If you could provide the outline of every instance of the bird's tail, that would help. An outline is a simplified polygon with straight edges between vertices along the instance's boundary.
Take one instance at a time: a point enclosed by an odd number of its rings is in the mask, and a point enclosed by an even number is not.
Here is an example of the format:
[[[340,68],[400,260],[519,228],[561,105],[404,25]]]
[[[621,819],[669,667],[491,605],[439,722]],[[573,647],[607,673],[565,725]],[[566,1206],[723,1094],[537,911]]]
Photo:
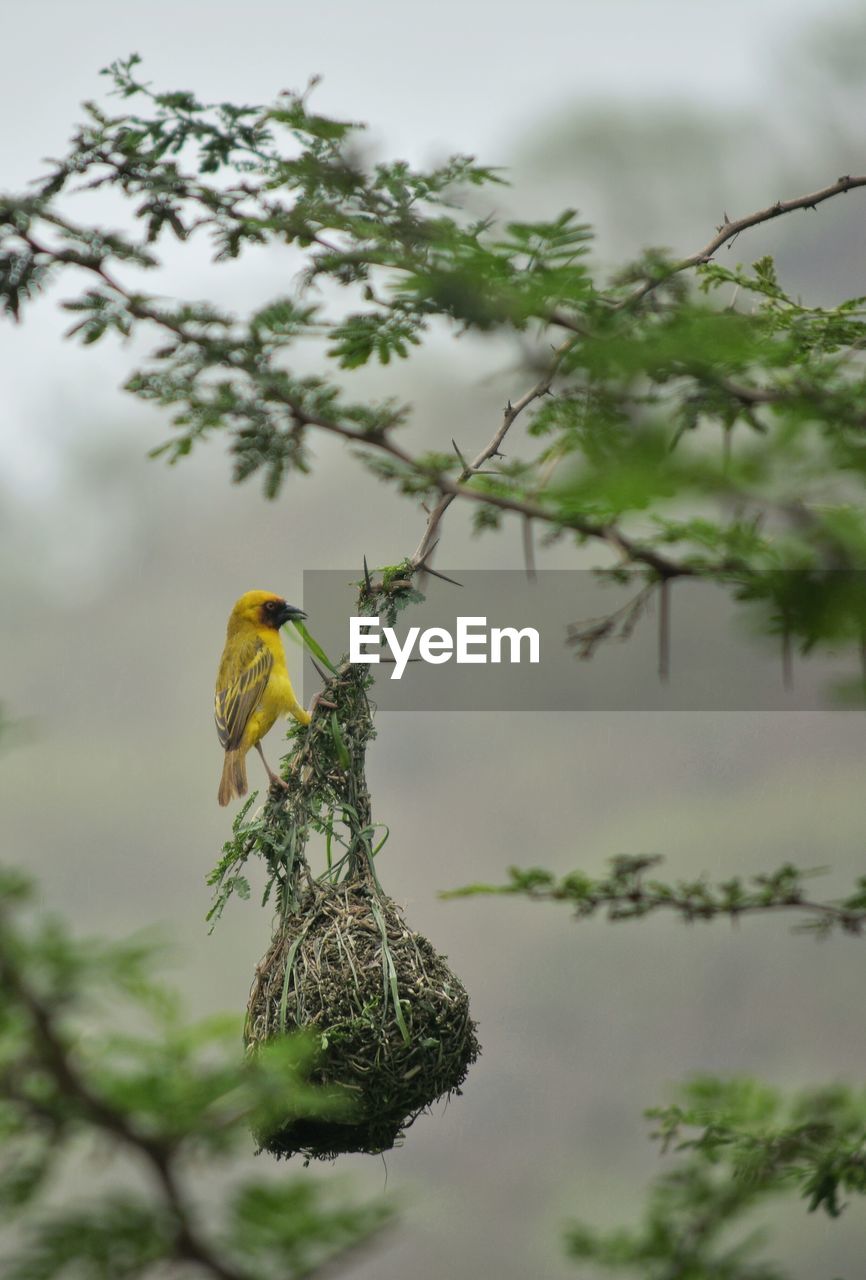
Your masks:
[[[223,769],[218,794],[218,798],[220,806],[226,806],[234,796],[244,796],[247,791],[247,778],[245,760],[245,753],[237,749],[226,751]]]

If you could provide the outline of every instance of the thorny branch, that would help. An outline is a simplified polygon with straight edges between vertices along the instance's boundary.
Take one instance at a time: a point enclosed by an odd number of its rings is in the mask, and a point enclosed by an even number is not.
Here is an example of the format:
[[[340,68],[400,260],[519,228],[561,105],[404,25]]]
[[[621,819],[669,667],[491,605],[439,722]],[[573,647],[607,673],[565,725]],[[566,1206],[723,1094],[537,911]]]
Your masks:
[[[575,531],[588,539],[602,541],[618,553],[625,563],[644,564],[663,579],[692,575],[691,568],[626,535],[615,523],[603,523],[575,515],[562,515],[536,502],[469,488],[467,482],[480,471],[485,462],[496,456],[510,428],[528,406],[550,392],[559,364],[577,339],[571,337],[557,347],[547,372],[514,403],[509,401],[493,436],[472,461],[466,464],[456,480],[443,473],[432,475],[422,463],[383,432],[371,432],[311,413],[298,403],[281,395],[279,387],[273,391],[288,408],[298,426],[311,427],[388,455],[416,473],[428,477],[442,495],[429,515],[424,534],[410,561],[415,570],[424,568],[436,542],[442,519],[455,497],[522,515],[525,519]],[[124,302],[133,316],[168,329],[184,339],[189,337],[185,329],[138,295],[133,295],[106,271],[100,260],[83,259],[75,264],[96,273]],[[48,255],[53,252],[26,233],[23,238],[35,252]],[[243,367],[235,356],[227,354],[224,361],[242,373]]]
[[[410,560],[415,569],[423,568],[437,540],[441,522],[449,506],[457,497],[521,515],[528,526],[533,520],[573,530],[588,539],[604,542],[618,552],[624,563],[643,564],[654,571],[664,583],[676,577],[690,576],[694,571],[688,565],[663,554],[624,534],[615,523],[603,523],[576,516],[563,516],[535,502],[473,489],[466,484],[489,460],[497,455],[510,428],[528,406],[550,392],[562,358],[581,337],[589,336],[583,328],[562,313],[555,313],[552,322],[576,334],[557,347],[547,372],[514,403],[509,401],[494,435],[471,462],[465,464],[455,481],[443,474],[432,477],[442,496],[429,514],[424,534]],[[772,205],[732,221],[726,217],[715,236],[701,249],[676,263],[670,275],[709,261],[719,248],[743,231],[798,209],[815,209],[819,203],[866,184],[866,176],[847,176],[816,192]],[[371,436],[340,424],[318,420],[311,425],[383,451],[418,472],[425,471],[415,459],[383,435]],[[731,386],[732,393],[751,404],[770,403],[779,398],[777,393],[754,388]],[[661,281],[649,280],[626,300],[632,305],[654,290]]]
[[[412,566],[417,569],[423,567],[436,542],[441,521],[450,504],[460,495],[460,488],[478,472],[488,460],[498,455],[502,442],[513,424],[522,412],[536,400],[550,393],[552,383],[562,358],[573,344],[574,339],[568,339],[556,349],[553,360],[547,372],[521,397],[514,403],[508,402],[497,430],[485,446],[471,462],[465,464],[451,490],[444,493],[429,516],[425,532],[411,559]]]
[[[557,312],[552,317],[552,323],[570,330],[576,335],[556,348],[549,370],[538,382],[513,404],[509,401],[497,430],[475,459],[463,468],[456,481],[442,475],[435,480],[443,495],[429,516],[425,532],[410,561],[415,568],[421,568],[434,545],[444,513],[456,497],[482,502],[522,515],[527,526],[534,520],[573,529],[588,538],[608,543],[629,563],[642,563],[654,570],[664,583],[673,578],[692,574],[689,567],[629,538],[614,524],[603,524],[576,517],[562,518],[539,504],[466,488],[466,483],[488,460],[496,455],[510,428],[525,408],[550,391],[562,358],[580,337],[588,336],[586,330],[563,313]],[[718,249],[748,229],[800,209],[815,210],[818,204],[866,184],[865,176],[842,176],[834,183],[816,192],[774,204],[732,221],[726,215],[715,236],[701,249],[676,263],[669,275],[709,262]],[[749,404],[773,403],[779,394],[760,389],[732,385],[730,391]],[[648,280],[627,298],[631,306],[656,289],[662,280]],[[416,465],[406,454],[400,459],[410,465]]]
[[[737,238],[742,232],[786,214],[799,210],[816,210],[818,204],[856,188],[866,186],[866,176],[843,175],[834,183],[815,192],[785,201],[778,201],[767,207],[734,220],[725,215],[714,236],[700,249],[675,263],[670,270],[659,278],[648,279],[624,300],[623,306],[634,305],[672,276],[692,267],[708,263],[721,247]]]
[[[527,407],[552,391],[552,386],[564,355],[583,338],[590,336],[580,323],[556,310],[550,317],[551,323],[570,330],[570,337],[555,349],[545,374],[515,402],[509,401],[490,440],[471,461],[466,461],[455,479],[442,472],[432,473],[429,465],[394,442],[387,429],[368,430],[317,415],[271,387],[271,394],[288,408],[298,428],[311,427],[388,456],[427,481],[441,495],[429,514],[424,533],[409,562],[415,570],[424,570],[436,544],[445,513],[456,498],[520,515],[526,524],[537,522],[557,529],[572,530],[588,540],[604,543],[616,552],[622,565],[643,565],[664,582],[694,573],[691,567],[624,533],[617,523],[594,520],[578,514],[566,514],[537,501],[475,488],[470,483],[487,461],[497,456],[511,427]],[[672,276],[709,261],[719,248],[746,230],[799,209],[816,209],[818,204],[866,184],[866,176],[844,176],[823,189],[769,206],[734,220],[725,217],[714,236],[702,248],[674,263],[668,271],[648,278],[616,307],[633,307]],[[20,231],[21,238],[35,254],[54,261],[63,261],[94,273],[122,300],[133,318],[154,323],[186,341],[197,341],[194,334],[142,296],[128,291],[105,268],[99,252],[89,255],[74,250],[52,249],[38,242],[29,232]],[[754,405],[776,401],[779,393],[731,384],[730,392],[746,404]],[[80,231],[58,214],[43,212],[42,216],[62,233]],[[236,354],[227,351],[224,363],[239,372],[250,372]]]

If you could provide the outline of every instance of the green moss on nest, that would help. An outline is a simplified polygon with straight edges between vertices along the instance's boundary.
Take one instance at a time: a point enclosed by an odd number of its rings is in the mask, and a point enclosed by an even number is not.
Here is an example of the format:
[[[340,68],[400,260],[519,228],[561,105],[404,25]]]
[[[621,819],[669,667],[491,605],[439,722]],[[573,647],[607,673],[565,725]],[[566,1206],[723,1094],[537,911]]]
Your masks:
[[[408,1125],[433,1102],[458,1090],[479,1050],[465,988],[427,939],[409,929],[395,904],[364,878],[334,885],[315,880],[304,889],[296,911],[287,916],[256,972],[247,1012],[246,1039],[250,1049],[297,1027],[317,1034],[323,1052],[313,1079],[344,1087],[356,1101],[354,1123],[295,1121],[273,1134],[258,1135],[263,1147],[275,1154],[327,1158],[349,1151],[375,1153],[391,1148]]]

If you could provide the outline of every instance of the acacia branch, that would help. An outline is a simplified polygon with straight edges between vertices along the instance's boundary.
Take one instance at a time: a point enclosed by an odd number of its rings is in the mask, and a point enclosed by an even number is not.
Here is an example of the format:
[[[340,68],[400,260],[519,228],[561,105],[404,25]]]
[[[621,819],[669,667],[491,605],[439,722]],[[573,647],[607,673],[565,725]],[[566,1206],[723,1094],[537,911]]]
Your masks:
[[[832,903],[824,903],[798,897],[768,901],[750,900],[741,904],[728,904],[699,901],[689,890],[666,892],[648,888],[636,894],[625,895],[614,890],[592,894],[588,907],[578,910],[580,918],[606,908],[608,921],[615,922],[642,917],[653,912],[670,910],[689,923],[699,920],[708,920],[724,915],[734,922],[743,916],[778,911],[799,911],[813,918],[823,928],[837,926],[846,932],[860,936],[866,924],[866,910],[849,911]],[[575,899],[566,887],[558,886],[552,889],[531,888],[524,895],[538,901],[566,901]]]
[[[436,478],[442,496],[429,515],[424,534],[411,559],[413,568],[422,568],[437,539],[439,527],[446,511],[456,497],[469,498],[521,514],[527,522],[536,519],[574,529],[589,538],[605,541],[619,550],[628,561],[645,563],[665,580],[690,573],[688,567],[639,544],[622,534],[614,523],[603,525],[576,517],[564,521],[539,505],[464,488],[465,484],[498,451],[503,439],[520,413],[534,401],[548,393],[561,360],[574,342],[573,337],[558,347],[549,371],[513,405],[509,400],[497,430],[476,458],[465,466],[454,483],[444,477]],[[818,204],[857,187],[866,186],[866,175],[857,177],[846,175],[819,191],[774,204],[735,220],[725,217],[715,236],[701,249],[679,261],[665,278],[709,261],[720,247],[736,238],[742,231],[799,209],[816,209]],[[778,399],[778,393],[767,390],[738,387],[731,392],[750,404],[771,403]],[[589,336],[583,326],[558,310],[550,317],[553,323],[583,337]],[[629,303],[637,302],[656,288],[661,281],[650,280],[628,298]]]
[[[603,522],[572,514],[567,516],[537,502],[470,486],[470,482],[498,452],[510,428],[526,408],[549,392],[562,359],[575,342],[589,335],[579,322],[559,311],[554,311],[549,322],[569,330],[570,335],[555,351],[548,370],[517,401],[508,403],[490,440],[470,462],[466,461],[456,477],[431,472],[429,467],[393,442],[385,431],[371,432],[311,414],[275,389],[275,397],[281,399],[300,426],[314,427],[389,456],[428,481],[440,494],[428,517],[422,538],[409,561],[414,570],[423,570],[439,537],[442,519],[456,497],[516,514],[526,521],[537,521],[555,528],[572,530],[588,540],[603,542],[617,552],[624,564],[644,565],[664,580],[692,574],[692,568],[625,534],[615,522]],[[866,176],[844,176],[822,190],[777,203],[735,220],[726,219],[705,246],[679,261],[659,277],[650,278],[617,306],[622,307],[639,301],[672,276],[711,259],[717,250],[747,229],[799,209],[813,209],[826,200],[866,184]],[[172,319],[139,294],[132,294],[108,272],[100,255],[87,256],[75,250],[49,249],[23,228],[19,235],[35,254],[92,272],[123,301],[131,316],[169,330],[183,341],[198,341],[181,322]],[[783,397],[777,390],[742,387],[733,383],[727,390],[748,407],[772,403]],[[242,359],[227,351],[223,362],[238,371],[254,377]],[[40,216],[61,230],[78,231],[62,217],[42,211]]]
[[[439,527],[446,511],[457,496],[466,496],[461,487],[479,471],[487,461],[496,456],[505,437],[513,424],[523,411],[536,400],[549,393],[554,378],[563,357],[573,344],[574,339],[568,339],[557,348],[548,371],[521,397],[513,404],[509,399],[498,427],[489,441],[472,461],[465,464],[452,486],[446,489],[439,485],[443,494],[429,515],[423,536],[411,558],[412,567],[417,570],[423,567],[437,540]]]
[[[550,371],[513,405],[509,400],[499,426],[487,445],[470,464],[466,465],[454,483],[443,477],[436,479],[442,496],[429,516],[424,534],[411,559],[413,568],[422,568],[436,541],[442,518],[455,497],[469,498],[521,514],[527,522],[535,519],[573,529],[589,538],[605,541],[620,551],[627,561],[644,563],[665,580],[691,573],[688,567],[639,544],[622,534],[614,523],[603,525],[575,517],[565,521],[538,505],[465,488],[465,483],[497,452],[502,441],[519,414],[535,400],[548,393],[560,362],[574,342],[573,337],[557,347]],[[866,175],[857,177],[846,175],[816,192],[776,203],[735,220],[725,217],[715,236],[702,248],[679,261],[663,279],[709,261],[720,247],[736,238],[742,231],[800,209],[816,209],[818,204],[866,184]],[[731,386],[731,392],[747,404],[773,403],[781,397],[775,391]],[[555,311],[551,317],[551,322],[582,337],[590,336],[583,327],[563,312]],[[648,280],[626,300],[631,305],[654,290],[662,280]]]
[[[648,279],[619,305],[628,306],[635,304],[673,276],[694,266],[706,264],[723,245],[734,240],[741,232],[794,211],[806,209],[815,210],[818,204],[856,188],[866,186],[866,175],[856,176],[844,175],[834,183],[815,192],[784,201],[778,201],[767,207],[734,220],[729,219],[727,214],[713,237],[700,249],[677,262],[659,278]]]
[[[563,516],[539,504],[466,486],[466,482],[479,473],[485,462],[495,456],[512,425],[528,406],[549,392],[560,363],[576,339],[571,337],[556,348],[549,368],[535,384],[514,403],[509,401],[494,435],[472,461],[466,464],[455,481],[443,473],[432,475],[422,463],[394,442],[383,432],[369,432],[311,413],[296,401],[281,394],[278,388],[274,392],[288,408],[299,426],[310,426],[384,453],[413,471],[417,475],[429,477],[441,496],[429,515],[424,534],[411,558],[413,569],[422,569],[435,544],[442,519],[449,506],[457,497],[519,514],[525,519],[575,531],[588,539],[605,542],[619,553],[626,562],[644,564],[664,579],[689,575],[693,571],[686,565],[669,558],[627,536],[613,522],[602,523],[577,516]],[[74,264],[95,274],[123,300],[131,315],[170,331],[183,340],[189,340],[190,336],[184,327],[148,303],[139,295],[133,295],[114,277],[107,272],[101,260],[75,256]],[[28,232],[21,236],[35,253],[56,258],[61,256],[39,242]],[[241,361],[227,353],[225,363],[241,372],[250,373]]]
[[[416,571],[423,568],[436,542],[443,516],[456,497],[518,514],[527,520],[574,531],[588,539],[604,542],[618,552],[626,563],[644,564],[664,579],[691,574],[689,566],[675,561],[625,535],[614,522],[596,522],[577,515],[565,516],[534,502],[467,487],[468,483],[498,451],[513,423],[530,404],[548,394],[562,359],[584,332],[580,330],[557,347],[546,373],[515,402],[508,402],[494,435],[471,462],[466,463],[455,480],[443,473],[431,474],[430,470],[381,431],[372,433],[312,413],[274,387],[274,395],[290,410],[298,426],[310,426],[384,453],[411,470],[416,475],[428,477],[441,496],[428,517],[424,534],[409,562]],[[183,341],[197,341],[182,324],[172,319],[141,295],[132,293],[115,277],[108,272],[100,255],[89,256],[68,250],[56,250],[40,242],[31,232],[23,229],[17,233],[35,255],[72,265],[95,275],[120,298],[132,317],[168,330]],[[222,362],[237,371],[252,376],[242,359],[227,351]],[[61,216],[41,214],[56,227],[74,234],[80,230]],[[556,314],[555,323],[561,323],[563,318]]]
[[[577,871],[558,880],[552,872],[539,868],[509,868],[510,882],[498,886],[475,884],[442,893],[446,898],[492,894],[517,894],[536,901],[570,901],[579,920],[604,912],[611,922],[639,919],[651,914],[670,910],[687,922],[708,921],[724,915],[734,923],[744,915],[780,911],[797,911],[810,918],[802,927],[825,935],[835,929],[860,937],[866,930],[866,877],[861,878],[853,895],[838,902],[821,902],[805,896],[804,880],[815,872],[802,871],[787,863],[771,874],[738,877],[713,885],[705,876],[695,880],[669,883],[646,879],[646,874],[664,860],[657,855],[619,856],[611,860],[610,874],[596,878]]]
[[[685,562],[675,561],[622,532],[616,523],[594,521],[581,516],[559,513],[539,504],[506,495],[470,488],[442,473],[435,473],[383,433],[371,433],[308,413],[299,406],[293,406],[299,423],[316,427],[352,442],[384,453],[401,463],[418,475],[427,477],[443,497],[428,519],[428,532],[433,515],[442,508],[436,527],[453,499],[460,498],[514,513],[558,528],[573,530],[589,540],[602,541],[618,552],[624,561],[645,565],[663,579],[694,575],[695,570]],[[423,568],[423,557],[419,559],[419,551],[427,541],[427,530],[411,561],[414,568]],[[527,393],[517,404],[523,408],[537,396]],[[481,462],[476,461],[471,464],[471,474],[476,474]],[[517,414],[504,427],[507,432]],[[497,435],[505,435],[501,423]],[[483,460],[493,455],[491,451]]]

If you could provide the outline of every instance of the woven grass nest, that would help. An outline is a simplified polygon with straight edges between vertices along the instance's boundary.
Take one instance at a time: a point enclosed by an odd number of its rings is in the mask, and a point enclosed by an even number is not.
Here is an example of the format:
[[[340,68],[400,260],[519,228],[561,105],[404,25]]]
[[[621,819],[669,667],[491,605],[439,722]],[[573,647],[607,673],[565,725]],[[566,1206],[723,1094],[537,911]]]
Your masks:
[[[323,1084],[342,1086],[354,1100],[351,1123],[328,1120],[294,1120],[277,1132],[258,1136],[261,1146],[275,1155],[330,1159],[347,1152],[377,1153],[390,1149],[419,1114],[441,1097],[456,1093],[480,1051],[466,991],[445,960],[425,937],[409,929],[395,903],[366,875],[336,884],[311,879],[276,933],[270,947],[257,968],[249,999],[245,1036],[249,1050],[298,1027],[313,1032],[320,1038],[322,1053],[312,1079]]]
[[[287,1118],[282,1130],[255,1134],[262,1148],[276,1155],[330,1159],[347,1152],[379,1153],[391,1148],[417,1116],[439,1098],[456,1093],[480,1050],[465,988],[430,942],[407,926],[397,906],[384,891],[376,868],[388,831],[374,821],[365,772],[366,749],[375,734],[368,692],[371,682],[368,668],[343,662],[326,677],[319,706],[309,726],[290,729],[291,751],[281,761],[286,787],[273,786],[264,807],[250,815],[252,796],[233,822],[233,835],[210,879],[216,890],[210,918],[216,920],[235,888],[250,889],[242,873],[249,858],[262,857],[269,876],[264,900],[274,903],[277,925],[270,947],[256,969],[247,1010],[245,1037],[248,1052],[298,1029],[309,1032],[320,1055],[309,1079],[343,1092],[354,1104],[337,1119]],[[327,868],[314,876],[307,855],[311,836],[324,840]]]

